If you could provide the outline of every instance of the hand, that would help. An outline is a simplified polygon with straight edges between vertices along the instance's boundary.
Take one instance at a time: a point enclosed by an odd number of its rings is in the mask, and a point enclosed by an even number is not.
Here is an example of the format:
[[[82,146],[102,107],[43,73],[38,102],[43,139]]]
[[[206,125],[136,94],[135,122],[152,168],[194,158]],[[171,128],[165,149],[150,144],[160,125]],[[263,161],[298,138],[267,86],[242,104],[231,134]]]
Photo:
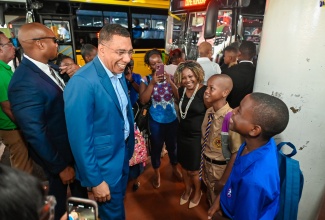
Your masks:
[[[150,84],[154,85],[161,80],[159,78],[156,74],[156,73],[155,71],[152,75],[152,80],[151,78]]]
[[[127,72],[129,73],[125,74],[125,76],[126,80],[130,82],[131,81],[133,81],[132,74],[132,73]]]
[[[220,208],[220,193],[216,198],[212,205],[208,211],[208,219],[212,219],[213,216],[216,212],[221,211]]]
[[[96,201],[99,202],[105,202],[110,200],[111,198],[110,192],[108,184],[104,181],[102,183],[97,186],[92,188],[93,195]]]
[[[63,184],[69,184],[74,182],[75,177],[75,173],[74,168],[70,167],[72,166],[67,166],[64,170],[59,173],[59,175]]]
[[[173,83],[172,78],[172,76],[166,72],[164,72],[164,76],[166,80],[169,84]]]
[[[70,78],[73,76],[80,67],[79,65],[75,64],[70,64],[72,65],[62,66],[60,68],[60,74],[64,74],[64,73],[68,74]]]

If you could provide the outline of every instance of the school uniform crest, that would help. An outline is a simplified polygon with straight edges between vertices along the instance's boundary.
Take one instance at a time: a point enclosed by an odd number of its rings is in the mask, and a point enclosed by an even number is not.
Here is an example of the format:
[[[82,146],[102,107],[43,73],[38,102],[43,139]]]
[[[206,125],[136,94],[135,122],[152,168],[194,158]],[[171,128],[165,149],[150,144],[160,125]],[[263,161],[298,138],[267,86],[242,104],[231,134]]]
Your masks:
[[[213,142],[212,145],[213,143],[213,148],[221,149],[222,147],[221,142],[221,138],[219,137],[215,137],[217,138],[214,138]]]

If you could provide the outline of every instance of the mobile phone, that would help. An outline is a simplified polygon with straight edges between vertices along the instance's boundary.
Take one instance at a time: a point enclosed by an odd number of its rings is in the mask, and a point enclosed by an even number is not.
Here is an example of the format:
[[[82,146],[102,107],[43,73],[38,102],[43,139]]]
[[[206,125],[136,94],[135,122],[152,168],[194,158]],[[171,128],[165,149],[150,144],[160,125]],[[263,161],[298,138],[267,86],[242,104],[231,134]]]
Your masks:
[[[156,71],[156,75],[159,76],[163,76],[164,74],[164,64],[159,64],[158,66],[157,64]]]
[[[97,220],[98,218],[98,206],[96,202],[92,200],[74,197],[69,197],[66,206],[67,206],[68,220],[84,219],[91,220]]]

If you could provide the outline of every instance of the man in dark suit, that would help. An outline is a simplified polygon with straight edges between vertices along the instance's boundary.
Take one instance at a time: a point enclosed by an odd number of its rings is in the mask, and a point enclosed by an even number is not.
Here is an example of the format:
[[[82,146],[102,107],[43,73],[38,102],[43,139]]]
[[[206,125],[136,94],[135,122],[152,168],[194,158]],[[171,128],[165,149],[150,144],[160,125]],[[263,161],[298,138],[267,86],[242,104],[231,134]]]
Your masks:
[[[58,44],[54,33],[47,27],[39,23],[31,23],[23,25],[20,29],[18,36],[25,53],[22,62],[16,70],[9,85],[9,99],[13,113],[17,122],[21,129],[28,145],[30,155],[45,171],[49,180],[49,194],[56,196],[57,204],[55,210],[55,219],[59,219],[64,214],[67,190],[69,184],[72,196],[87,197],[87,190],[81,187],[80,182],[75,180],[74,161],[69,144],[66,126],[64,111],[63,90],[65,86],[63,81],[59,79],[58,74],[55,70],[51,69],[48,62],[56,57]]]
[[[252,93],[253,89],[256,69],[252,61],[254,56],[256,55],[256,46],[253,42],[249,41],[243,41],[239,48],[239,52],[238,59],[239,63],[229,68],[224,69],[222,73],[226,74],[230,76],[233,82],[233,88],[228,96],[227,100],[230,106],[234,108],[238,107],[241,101],[247,94]]]
[[[74,157],[76,161],[76,169],[77,173],[76,178],[80,180],[83,186],[91,187],[94,197],[99,204],[99,212],[101,219],[125,219],[124,205],[123,202],[126,189],[129,167],[129,160],[132,156],[134,147],[134,122],[131,103],[128,94],[125,78],[123,73],[125,68],[130,61],[133,51],[129,31],[118,24],[108,24],[103,27],[99,33],[98,48],[98,56],[77,72],[70,80],[64,92],[65,110],[69,139]]]

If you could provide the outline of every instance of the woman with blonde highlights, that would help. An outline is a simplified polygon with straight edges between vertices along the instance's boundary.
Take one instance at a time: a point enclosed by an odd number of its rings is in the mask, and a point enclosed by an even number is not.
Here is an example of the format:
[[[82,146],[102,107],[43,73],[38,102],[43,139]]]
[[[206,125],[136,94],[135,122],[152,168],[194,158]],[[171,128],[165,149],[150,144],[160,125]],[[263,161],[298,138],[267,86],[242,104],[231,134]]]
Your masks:
[[[176,83],[182,85],[178,90],[180,100],[179,105],[180,123],[178,132],[177,145],[178,149],[177,153],[178,157],[177,158],[182,167],[182,172],[185,185],[185,190],[180,199],[180,205],[186,204],[189,200],[192,192],[193,192],[193,196],[189,204],[189,208],[194,208],[199,204],[202,194],[201,189],[201,183],[199,178],[199,174],[201,149],[201,126],[205,115],[206,109],[204,101],[204,93],[207,87],[203,84],[204,76],[204,72],[200,64],[194,61],[185,61],[187,62],[180,63],[175,74],[175,79]]]

